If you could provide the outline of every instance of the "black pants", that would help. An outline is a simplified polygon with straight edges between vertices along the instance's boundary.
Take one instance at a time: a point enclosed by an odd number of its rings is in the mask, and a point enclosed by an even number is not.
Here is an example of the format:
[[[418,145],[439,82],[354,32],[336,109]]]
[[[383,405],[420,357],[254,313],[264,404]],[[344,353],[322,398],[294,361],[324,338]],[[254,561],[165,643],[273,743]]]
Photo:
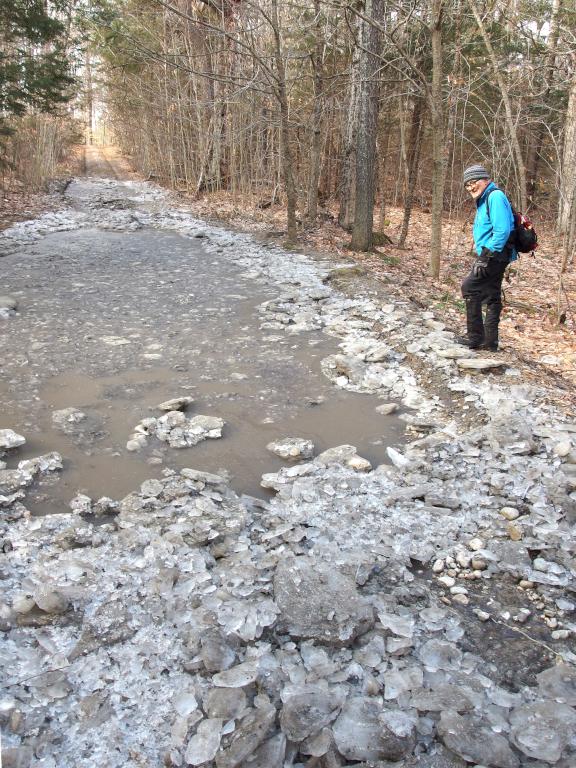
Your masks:
[[[498,346],[498,328],[502,306],[502,281],[509,260],[497,260],[493,258],[488,261],[486,277],[477,277],[471,272],[462,283],[462,295],[466,303],[467,321],[467,334],[470,344],[475,346],[482,344],[490,346]],[[486,303],[486,318],[483,320],[482,307]]]

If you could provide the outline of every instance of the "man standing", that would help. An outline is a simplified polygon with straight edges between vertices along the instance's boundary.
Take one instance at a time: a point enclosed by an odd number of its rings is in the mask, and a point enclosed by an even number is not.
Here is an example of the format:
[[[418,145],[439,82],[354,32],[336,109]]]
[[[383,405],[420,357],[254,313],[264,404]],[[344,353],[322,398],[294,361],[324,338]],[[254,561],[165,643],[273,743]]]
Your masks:
[[[460,342],[472,349],[498,350],[498,329],[502,305],[502,282],[505,270],[509,262],[517,259],[517,253],[508,241],[515,225],[514,215],[510,203],[505,195],[491,179],[487,170],[482,165],[473,165],[464,170],[463,179],[465,188],[475,202],[477,207],[473,228],[474,245],[477,256],[470,273],[462,283],[462,295],[466,303],[467,321],[467,336],[460,339]],[[482,304],[486,303],[486,319],[483,319]]]

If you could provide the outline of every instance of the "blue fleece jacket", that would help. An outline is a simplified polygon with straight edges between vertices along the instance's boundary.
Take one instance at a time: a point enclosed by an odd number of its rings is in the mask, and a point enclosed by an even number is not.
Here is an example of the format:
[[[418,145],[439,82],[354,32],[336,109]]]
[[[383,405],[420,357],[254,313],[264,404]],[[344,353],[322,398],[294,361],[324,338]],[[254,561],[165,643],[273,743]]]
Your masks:
[[[514,217],[511,206],[504,192],[499,189],[493,181],[488,186],[476,202],[477,208],[473,228],[473,233],[475,248],[479,255],[484,247],[494,252],[502,252],[515,225]],[[509,261],[517,259],[517,252],[512,249],[510,254]],[[486,202],[489,194],[489,214]]]

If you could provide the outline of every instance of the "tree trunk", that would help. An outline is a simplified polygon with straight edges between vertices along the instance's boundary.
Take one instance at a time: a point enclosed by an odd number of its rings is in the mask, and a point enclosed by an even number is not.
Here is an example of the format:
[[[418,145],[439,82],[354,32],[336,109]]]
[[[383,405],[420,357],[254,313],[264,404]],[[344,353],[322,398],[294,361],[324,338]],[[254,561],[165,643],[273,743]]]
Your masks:
[[[544,92],[537,101],[547,109],[549,102],[553,81],[559,32],[559,16],[563,0],[553,0],[548,47],[545,62],[544,85]],[[544,139],[546,134],[546,114],[537,122],[534,135],[530,144],[526,165],[527,187],[527,193],[529,202],[533,201]]]
[[[430,93],[430,107],[432,130],[432,207],[430,273],[432,277],[438,279],[440,272],[442,237],[442,219],[444,195],[445,170],[444,139],[444,122],[442,92],[442,74],[443,70],[442,55],[442,26],[443,0],[432,0],[432,87]]]
[[[344,229],[349,229],[353,223],[354,200],[354,193],[355,187],[354,178],[356,163],[356,138],[360,71],[359,73],[360,57],[358,43],[360,20],[356,18],[355,45],[350,72],[349,94],[346,125],[344,129],[342,167],[341,166],[338,222]]]
[[[295,242],[297,234],[296,209],[296,189],[294,179],[294,162],[290,139],[289,114],[289,106],[286,85],[286,80],[278,11],[278,0],[271,0],[271,20],[274,37],[274,56],[276,68],[276,95],[279,105],[282,167],[285,185],[287,214],[287,238],[289,242]]]
[[[404,205],[404,213],[402,226],[398,242],[399,248],[405,245],[412,210],[415,186],[418,175],[419,163],[421,151],[424,116],[424,109],[425,101],[421,95],[416,95],[414,99],[410,130],[409,144],[407,160],[407,178],[406,191]]]
[[[323,47],[322,37],[320,0],[314,0],[316,28],[315,33],[316,37],[314,51],[311,56],[311,61],[313,73],[314,93],[314,100],[311,118],[312,137],[310,169],[307,206],[307,220],[310,225],[314,224],[317,217],[318,195],[318,188],[320,175],[322,143],[321,124],[323,109],[323,76],[322,69]]]
[[[368,21],[364,21],[362,26],[363,32],[362,36],[363,48],[361,55],[361,71],[362,79],[360,85],[356,162],[356,188],[355,213],[351,245],[351,249],[359,251],[368,251],[372,249],[373,241],[373,217],[376,167],[375,156],[377,123],[379,103],[379,90],[378,71],[382,37],[380,30]],[[385,0],[366,0],[365,14],[368,19],[380,24],[384,14]]]
[[[576,215],[576,85],[576,70],[573,74],[565,120],[563,152],[559,175],[560,187],[560,195],[557,222],[557,233],[564,237],[564,251],[561,272],[566,270],[570,253],[574,245],[574,219]]]

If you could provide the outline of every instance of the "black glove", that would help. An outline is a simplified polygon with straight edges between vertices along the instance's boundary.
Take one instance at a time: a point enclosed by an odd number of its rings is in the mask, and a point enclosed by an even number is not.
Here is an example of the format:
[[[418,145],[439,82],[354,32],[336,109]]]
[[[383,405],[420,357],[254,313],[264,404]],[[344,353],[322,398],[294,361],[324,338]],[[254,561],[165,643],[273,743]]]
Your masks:
[[[488,264],[490,259],[494,253],[485,247],[483,247],[480,254],[477,258],[472,267],[472,272],[475,278],[485,278],[488,273]]]

